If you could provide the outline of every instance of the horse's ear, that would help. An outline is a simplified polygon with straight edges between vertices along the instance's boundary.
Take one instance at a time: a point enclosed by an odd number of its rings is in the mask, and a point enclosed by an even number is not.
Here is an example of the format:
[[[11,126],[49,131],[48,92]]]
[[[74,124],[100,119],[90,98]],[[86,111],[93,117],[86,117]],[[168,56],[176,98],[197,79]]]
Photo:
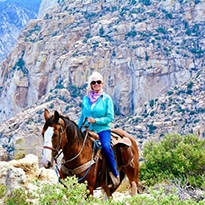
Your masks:
[[[59,113],[55,110],[54,115],[54,121],[58,122],[59,121],[59,117],[60,117]]]
[[[44,112],[44,117],[47,122],[48,117],[49,118],[50,117],[49,112],[46,108]]]

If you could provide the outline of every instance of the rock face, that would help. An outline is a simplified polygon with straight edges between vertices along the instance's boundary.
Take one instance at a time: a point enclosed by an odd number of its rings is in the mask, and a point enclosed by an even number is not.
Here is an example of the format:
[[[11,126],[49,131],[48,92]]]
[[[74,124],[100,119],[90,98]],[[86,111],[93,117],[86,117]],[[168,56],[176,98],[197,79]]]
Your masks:
[[[6,185],[8,190],[15,189],[28,186],[31,181],[36,179],[40,181],[43,181],[57,183],[58,179],[56,175],[54,170],[47,170],[43,168],[39,168],[39,160],[37,156],[30,154],[24,158],[20,160],[13,160],[9,162],[0,161],[0,182],[2,185]]]
[[[143,150],[143,146],[147,141],[153,140],[156,142],[163,138],[164,134],[177,134],[186,135],[191,133],[196,135],[201,139],[205,138],[205,98],[204,100],[205,92],[205,70],[199,73],[199,74],[192,78],[188,82],[180,84],[169,90],[167,93],[145,103],[142,107],[138,109],[135,116],[123,118],[124,119],[116,119],[115,123],[115,127],[121,128],[136,137],[140,151],[141,155]]]
[[[65,115],[67,115],[73,120],[77,122],[79,118],[80,109],[79,105],[81,101],[80,97],[75,98],[71,98],[70,93],[65,89],[59,89],[43,97],[38,103],[31,107],[28,107],[9,120],[1,124],[0,129],[0,159],[6,161],[14,159],[20,159],[31,153],[37,155],[40,160],[42,156],[43,144],[43,139],[41,134],[44,122],[44,110],[47,109],[52,113],[56,110]]]
[[[115,106],[115,114],[120,114],[113,123],[111,127],[119,127],[135,136],[142,154],[144,142],[151,139],[158,140],[165,134],[172,132],[183,134],[190,132],[196,134],[200,137],[205,137],[204,124],[204,111],[205,107],[204,94],[205,85],[204,62],[204,19],[202,14],[204,10],[204,1],[183,1],[183,4],[178,1],[152,1],[148,4],[144,1],[130,3],[130,1],[97,1],[93,2],[88,1],[58,1],[58,6],[48,13],[42,15],[44,19],[32,20],[22,32],[14,49],[0,65],[0,123],[0,159],[5,161],[22,158],[31,153],[41,157],[42,143],[41,131],[44,123],[43,114],[45,107],[52,113],[55,109],[77,122],[79,118],[81,101],[86,92],[86,82],[90,74],[95,70],[99,71],[103,74],[105,82],[104,90],[112,96]],[[54,5],[55,1],[50,2]]]
[[[39,5],[40,7],[41,0],[30,1],[28,0],[3,0],[5,1],[0,1],[0,28],[1,26],[0,33],[1,38],[0,41],[0,61],[2,61],[8,54],[13,48],[21,32],[21,29],[25,27],[28,23],[30,19],[36,19],[37,17],[38,11]]]
[[[114,100],[116,114],[131,115],[145,102],[156,98],[177,84],[188,80],[200,70],[204,69],[204,52],[205,48],[204,35],[204,0],[198,1],[173,1],[169,0],[163,1],[114,1],[80,1],[57,1],[58,5],[48,13],[40,12],[44,19],[32,20],[22,32],[16,45],[8,57],[0,65],[0,111],[1,117],[0,122],[7,120],[26,107],[33,105],[44,95],[48,93],[56,87],[63,87],[68,89],[72,95],[76,95],[80,89],[85,86],[89,75],[95,70],[99,71],[103,74],[105,81],[104,89]],[[56,1],[52,1],[50,5],[56,5]],[[47,1],[43,1],[45,6]]]
[[[205,71],[199,73],[188,81],[189,82],[179,84],[168,91],[167,93],[147,102],[142,106],[136,110],[136,114],[128,117],[119,116],[115,116],[115,121],[111,124],[112,128],[120,128],[126,131],[136,139],[139,148],[141,160],[143,158],[142,153],[144,144],[148,141],[152,140],[157,141],[161,139],[166,134],[175,133],[183,135],[190,133],[196,134],[199,138],[205,138],[205,120],[204,116],[205,108]],[[53,90],[41,98],[35,105],[28,107],[17,114],[16,116],[5,122],[0,127],[0,159],[6,161],[14,159],[19,159],[26,156],[30,153],[34,154],[40,158],[42,157],[43,142],[41,133],[44,123],[44,110],[48,109],[50,113],[54,113],[55,110],[64,115],[66,115],[77,123],[80,115],[82,98],[86,91],[85,87],[77,91],[73,89],[74,93],[78,92],[76,96],[64,88],[59,88]]]
[[[54,7],[58,5],[58,0],[42,0],[39,10],[38,15],[38,19],[44,18],[43,17],[46,13],[50,12],[56,8]]]

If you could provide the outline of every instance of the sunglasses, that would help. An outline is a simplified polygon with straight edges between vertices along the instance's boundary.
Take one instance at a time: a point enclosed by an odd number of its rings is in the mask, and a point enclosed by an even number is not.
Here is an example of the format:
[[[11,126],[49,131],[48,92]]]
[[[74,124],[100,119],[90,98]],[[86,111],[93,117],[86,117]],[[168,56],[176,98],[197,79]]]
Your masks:
[[[91,85],[95,85],[96,83],[100,85],[102,83],[99,79],[98,81],[93,81],[92,80]]]

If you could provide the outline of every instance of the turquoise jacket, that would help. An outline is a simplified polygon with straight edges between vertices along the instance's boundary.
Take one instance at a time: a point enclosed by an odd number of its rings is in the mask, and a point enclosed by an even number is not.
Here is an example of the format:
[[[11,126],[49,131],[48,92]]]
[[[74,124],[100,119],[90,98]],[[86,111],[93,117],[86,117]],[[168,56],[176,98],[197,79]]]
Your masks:
[[[99,97],[99,98],[91,110],[92,103],[90,102],[90,98],[87,96],[85,96],[82,102],[82,109],[80,118],[78,124],[79,128],[81,127],[86,117],[92,117],[95,119],[95,123],[90,123],[89,129],[98,133],[105,130],[111,130],[110,123],[111,122],[113,121],[114,117],[114,109],[113,102],[110,96],[104,93]]]

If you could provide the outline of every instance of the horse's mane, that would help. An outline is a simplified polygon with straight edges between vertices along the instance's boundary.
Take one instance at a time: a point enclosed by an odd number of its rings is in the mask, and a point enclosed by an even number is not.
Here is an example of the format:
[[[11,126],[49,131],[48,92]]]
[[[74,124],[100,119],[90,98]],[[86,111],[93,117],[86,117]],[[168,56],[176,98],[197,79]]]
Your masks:
[[[65,122],[69,123],[69,126],[71,126],[71,129],[75,129],[77,133],[77,139],[76,139],[78,142],[82,142],[84,140],[85,136],[85,135],[81,130],[76,123],[67,116],[60,115],[59,117],[64,120],[65,124],[67,123]]]

